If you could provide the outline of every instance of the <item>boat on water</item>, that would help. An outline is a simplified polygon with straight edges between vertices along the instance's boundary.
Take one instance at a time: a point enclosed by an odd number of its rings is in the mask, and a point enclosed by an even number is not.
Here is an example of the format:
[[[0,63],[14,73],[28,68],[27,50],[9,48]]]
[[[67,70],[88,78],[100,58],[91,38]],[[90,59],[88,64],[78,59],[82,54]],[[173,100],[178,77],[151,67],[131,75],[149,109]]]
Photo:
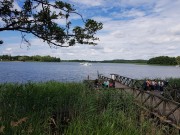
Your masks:
[[[86,62],[82,63],[80,63],[81,65],[86,66],[91,66],[93,64]]]
[[[176,65],[176,67],[180,67],[180,65]]]

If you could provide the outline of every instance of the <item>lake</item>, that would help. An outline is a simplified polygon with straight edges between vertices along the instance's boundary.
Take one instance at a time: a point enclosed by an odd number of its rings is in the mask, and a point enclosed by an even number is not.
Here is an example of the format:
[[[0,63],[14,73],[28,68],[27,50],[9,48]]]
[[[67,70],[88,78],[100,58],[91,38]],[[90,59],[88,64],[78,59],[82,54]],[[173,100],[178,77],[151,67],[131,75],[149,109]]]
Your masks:
[[[103,63],[94,63],[93,62],[91,66],[84,66],[79,64],[81,63],[71,62],[62,62],[58,63],[50,62],[51,63],[45,62],[0,62],[0,81],[1,83],[8,82],[15,82],[24,83],[29,81],[34,82],[42,82],[46,81],[53,80],[64,82],[80,82],[87,78],[89,74],[90,79],[94,79],[97,78],[97,71],[100,73],[110,77],[110,74],[113,73],[132,78],[136,79],[151,78],[161,78],[163,79],[172,77],[175,78],[180,78],[180,68],[173,66],[155,66],[145,65],[129,64],[125,64]]]

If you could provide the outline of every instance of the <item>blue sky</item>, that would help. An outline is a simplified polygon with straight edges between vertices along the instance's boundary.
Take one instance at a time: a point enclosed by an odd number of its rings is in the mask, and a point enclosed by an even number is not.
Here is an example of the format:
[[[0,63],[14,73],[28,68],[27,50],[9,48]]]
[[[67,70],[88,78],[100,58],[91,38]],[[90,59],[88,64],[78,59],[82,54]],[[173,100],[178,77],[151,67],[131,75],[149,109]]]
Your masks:
[[[104,24],[104,28],[97,35],[100,39],[97,46],[79,45],[67,48],[56,48],[58,49],[51,48],[45,43],[38,39],[32,36],[28,36],[32,46],[29,47],[25,44],[21,44],[20,33],[16,32],[0,32],[0,39],[4,40],[4,44],[0,46],[0,54],[23,55],[49,55],[62,58],[60,59],[76,59],[99,60],[124,59],[149,59],[149,58],[163,55],[172,56],[180,56],[180,0],[112,0],[98,0],[94,1],[90,0],[66,0],[66,2],[71,2],[77,10],[78,12],[82,14],[85,19],[90,18],[95,20],[100,21]],[[78,24],[80,18],[73,14],[71,19],[74,23]],[[64,24],[60,19],[57,23]],[[0,19],[0,25],[2,25],[2,21]],[[16,7],[19,6],[15,3]]]

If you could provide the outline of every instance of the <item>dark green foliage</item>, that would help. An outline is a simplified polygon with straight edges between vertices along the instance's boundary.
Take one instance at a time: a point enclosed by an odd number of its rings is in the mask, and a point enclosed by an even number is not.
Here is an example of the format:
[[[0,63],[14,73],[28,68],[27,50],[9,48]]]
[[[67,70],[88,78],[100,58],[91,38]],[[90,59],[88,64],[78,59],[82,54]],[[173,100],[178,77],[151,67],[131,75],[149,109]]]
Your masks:
[[[1,57],[0,55],[0,60],[5,61],[32,61],[47,62],[60,62],[61,61],[60,58],[52,57],[48,55],[49,56],[38,56],[40,55],[32,56],[14,56],[6,55],[2,55]]]
[[[77,43],[81,44],[85,44],[96,45],[95,41],[100,40],[96,37],[94,37],[97,31],[102,29],[102,23],[99,23],[94,20],[89,19],[85,21],[82,16],[78,13],[76,11],[72,5],[63,1],[55,0],[56,1],[42,0],[32,0],[16,1],[22,10],[16,9],[14,2],[14,0],[0,0],[0,17],[3,23],[0,27],[0,31],[18,31],[22,33],[22,37],[23,41],[24,41],[30,45],[29,41],[25,38],[25,34],[31,34],[38,38],[39,38],[46,42],[50,45],[62,47],[67,47],[75,45]],[[84,24],[84,26],[74,26],[70,20],[71,14],[75,14],[80,16],[81,20]],[[57,20],[66,22],[66,25],[60,25],[56,22]],[[2,44],[1,40],[0,44]]]
[[[0,59],[5,60],[10,60],[11,58],[11,56],[7,55],[2,55],[1,57],[0,55]]]
[[[180,65],[180,56],[177,56],[176,59],[178,65]]]
[[[173,87],[177,87],[180,88],[180,78],[168,78],[165,80],[168,80],[169,84]]]
[[[72,109],[71,113],[74,114],[73,110],[75,109],[73,104],[79,100],[81,93],[84,88],[82,85],[76,84],[70,84],[66,85],[61,83],[49,82],[50,83],[31,84],[31,83],[23,85],[19,84],[4,84],[0,85],[0,103],[1,107],[0,116],[1,117],[0,126],[5,126],[5,134],[28,134],[32,132],[34,134],[51,134],[51,127],[50,123],[53,122],[54,117],[60,117],[68,109]],[[60,128],[63,125],[56,120],[56,124],[59,124]]]
[[[140,60],[142,59],[138,60],[128,60],[119,59],[115,60],[106,60],[101,62],[104,63],[139,63],[146,64],[147,62],[147,60]]]
[[[180,103],[180,78],[168,78],[166,80],[168,81],[168,85],[165,89],[164,92],[164,97],[169,98],[167,99],[173,100]]]
[[[160,57],[155,57],[148,60],[147,63],[148,64],[153,64],[166,65],[177,65],[176,58],[174,57],[162,56],[158,56]]]
[[[3,42],[4,41],[0,40],[0,44],[3,44]]]

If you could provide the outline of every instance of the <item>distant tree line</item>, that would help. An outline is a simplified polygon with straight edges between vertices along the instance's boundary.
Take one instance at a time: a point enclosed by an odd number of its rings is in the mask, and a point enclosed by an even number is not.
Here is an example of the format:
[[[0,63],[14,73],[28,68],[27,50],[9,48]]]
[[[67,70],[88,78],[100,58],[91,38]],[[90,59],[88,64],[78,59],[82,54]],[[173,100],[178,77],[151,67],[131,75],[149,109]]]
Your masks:
[[[60,60],[63,62],[91,62],[93,61],[85,60]]]
[[[157,57],[155,57],[148,60],[147,63],[147,64],[151,64],[166,65],[175,65],[179,64],[180,66],[180,56],[176,57],[161,56]]]
[[[83,60],[63,60],[61,61],[68,62],[89,62],[98,63],[96,62],[101,63],[130,63],[134,64],[132,63],[136,64],[134,63],[141,64],[150,64],[165,65],[180,65],[180,56],[174,57],[162,56],[158,56],[160,57],[155,57],[148,60],[139,59],[133,60],[127,60],[121,59],[109,60],[99,61]]]
[[[136,59],[138,60],[126,60],[122,59],[110,60],[99,61],[83,60],[62,60],[59,58],[48,56],[50,55],[44,56],[37,55],[35,56],[17,56],[5,55],[1,55],[0,57],[0,61],[31,61],[48,62],[61,62],[59,61],[66,62],[89,62],[98,63],[96,62],[101,63],[133,63],[146,64],[150,64],[167,65],[180,65],[180,56],[175,57],[161,56],[152,58],[148,60]]]
[[[6,55],[2,55],[1,57],[0,55],[0,60],[3,61],[32,61],[47,62],[59,62],[62,60],[60,58],[52,57],[48,55],[46,56],[38,56],[40,55],[32,56],[14,56]]]
[[[126,60],[122,59],[119,59],[115,60],[105,60],[100,62],[105,63],[144,63],[142,64],[147,63],[147,60],[140,60],[142,59],[136,60]]]
[[[147,62],[147,60],[140,60],[142,59],[136,60],[128,60],[119,59],[115,60],[108,60],[100,61],[86,60],[61,60],[64,62],[87,62],[100,63],[141,63],[146,64]]]
[[[180,56],[177,56],[176,59],[178,65],[180,65]]]

